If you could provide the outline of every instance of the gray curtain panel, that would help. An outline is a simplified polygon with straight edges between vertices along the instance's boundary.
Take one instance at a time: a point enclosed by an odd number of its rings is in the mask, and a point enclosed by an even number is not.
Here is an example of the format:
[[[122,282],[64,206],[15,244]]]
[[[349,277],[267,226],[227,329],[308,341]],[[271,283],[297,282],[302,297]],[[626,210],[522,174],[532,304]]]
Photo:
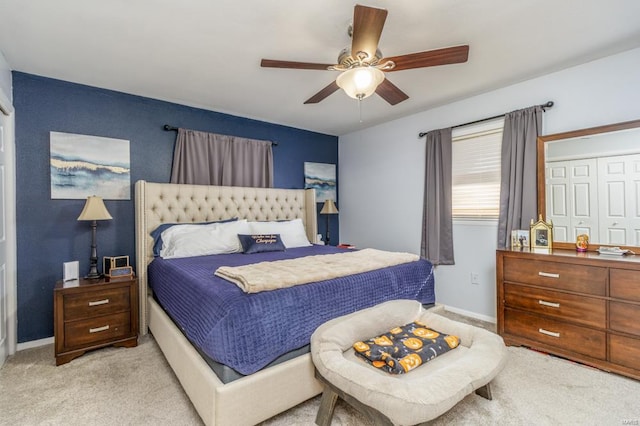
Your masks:
[[[261,187],[273,187],[273,159],[271,142],[203,132],[179,128],[175,147],[171,177],[171,183],[234,186]]]
[[[497,241],[499,249],[509,247],[510,232],[515,229],[529,229],[530,219],[537,219],[537,211],[536,150],[537,138],[541,132],[543,111],[540,105],[507,113],[505,118],[501,156],[501,177],[500,204]]]
[[[451,128],[430,131],[426,136],[426,156],[425,179],[421,255],[436,265],[454,265],[452,229],[452,135]]]

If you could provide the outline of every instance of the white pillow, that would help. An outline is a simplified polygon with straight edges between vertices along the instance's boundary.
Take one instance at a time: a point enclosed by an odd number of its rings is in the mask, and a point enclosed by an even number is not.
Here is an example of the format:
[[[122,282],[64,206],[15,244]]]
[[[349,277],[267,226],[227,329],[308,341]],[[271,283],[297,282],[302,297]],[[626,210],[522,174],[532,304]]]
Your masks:
[[[237,235],[241,233],[245,233],[249,232],[249,226],[245,220],[230,222],[196,226],[189,226],[169,234],[167,240],[165,240],[165,233],[162,234],[163,242],[163,247],[159,255],[165,259],[218,254],[223,254],[241,252],[241,247]],[[164,232],[168,232],[172,228]]]
[[[263,222],[248,222],[252,234],[280,234],[281,239],[286,248],[290,248],[310,246],[311,244],[307,238],[302,219],[298,218],[293,220],[275,222],[277,221]]]
[[[161,255],[163,250],[167,247],[173,245],[173,239],[183,234],[192,232],[196,230],[203,230],[209,227],[214,227],[218,224],[205,224],[199,223],[197,224],[189,224],[175,225],[170,227],[162,232],[161,235],[162,242]]]

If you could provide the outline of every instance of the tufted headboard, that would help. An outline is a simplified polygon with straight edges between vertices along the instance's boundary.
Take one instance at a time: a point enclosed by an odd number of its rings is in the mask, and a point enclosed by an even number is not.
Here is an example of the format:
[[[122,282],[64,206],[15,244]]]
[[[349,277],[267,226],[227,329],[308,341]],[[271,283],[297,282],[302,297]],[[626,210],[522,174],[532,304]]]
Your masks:
[[[140,320],[140,334],[147,334],[147,266],[153,259],[153,240],[149,233],[163,223],[188,223],[212,221],[237,217],[253,221],[291,220],[301,218],[305,226],[307,236],[313,243],[317,233],[317,215],[315,193],[314,189],[287,189],[236,187],[153,183],[140,180],[135,185],[136,267],[139,282]]]

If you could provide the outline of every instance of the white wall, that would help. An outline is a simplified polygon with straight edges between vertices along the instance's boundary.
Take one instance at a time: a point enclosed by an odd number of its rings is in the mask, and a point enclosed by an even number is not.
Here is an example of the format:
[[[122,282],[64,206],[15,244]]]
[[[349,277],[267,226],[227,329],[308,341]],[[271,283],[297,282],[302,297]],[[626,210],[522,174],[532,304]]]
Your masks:
[[[12,79],[11,70],[8,63],[4,57],[3,53],[0,50],[0,109],[4,110],[7,109],[6,113],[8,114],[13,111],[12,102]]]
[[[463,123],[550,101],[555,101],[555,106],[544,114],[543,134],[548,134],[636,119],[640,117],[640,48],[623,53],[557,72],[346,135],[339,137],[340,215],[341,240],[359,246],[419,253],[423,190],[425,142],[417,133]],[[495,317],[495,257],[496,223],[470,224],[466,222],[453,224],[456,265],[436,267],[436,300],[458,311],[486,319]],[[480,273],[480,285],[470,284],[470,272]]]

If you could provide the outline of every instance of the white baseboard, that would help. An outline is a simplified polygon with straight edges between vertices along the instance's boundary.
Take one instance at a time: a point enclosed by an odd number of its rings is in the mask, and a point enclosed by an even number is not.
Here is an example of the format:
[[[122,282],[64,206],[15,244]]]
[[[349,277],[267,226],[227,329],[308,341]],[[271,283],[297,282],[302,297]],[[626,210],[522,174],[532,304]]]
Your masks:
[[[47,338],[36,340],[20,343],[17,344],[17,351],[19,351],[34,348],[43,346],[54,343],[54,337],[50,337],[48,338]]]
[[[496,317],[488,316],[465,310],[453,307],[447,305],[443,305],[445,310],[458,314],[495,324],[497,321]]]

